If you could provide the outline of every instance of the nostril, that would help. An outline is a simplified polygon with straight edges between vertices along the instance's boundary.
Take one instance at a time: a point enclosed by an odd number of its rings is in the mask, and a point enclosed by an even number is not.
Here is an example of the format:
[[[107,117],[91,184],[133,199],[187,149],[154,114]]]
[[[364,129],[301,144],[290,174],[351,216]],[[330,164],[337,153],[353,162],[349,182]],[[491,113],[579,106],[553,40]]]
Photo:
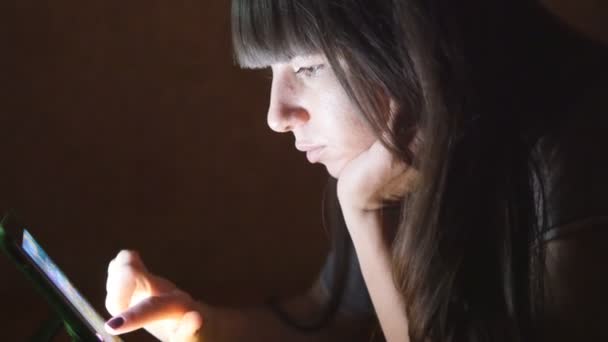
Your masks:
[[[278,103],[270,106],[267,115],[267,124],[273,131],[280,132],[288,132],[299,126],[304,124],[309,121],[310,115],[303,107],[282,103]]]

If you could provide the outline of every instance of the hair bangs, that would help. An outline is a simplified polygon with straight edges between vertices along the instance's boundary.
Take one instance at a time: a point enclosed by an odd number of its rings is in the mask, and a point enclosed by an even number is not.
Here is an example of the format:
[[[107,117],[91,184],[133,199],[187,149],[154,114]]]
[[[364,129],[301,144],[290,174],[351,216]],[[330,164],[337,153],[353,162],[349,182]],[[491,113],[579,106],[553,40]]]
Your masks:
[[[232,0],[232,37],[235,60],[241,67],[250,68],[263,68],[275,63],[285,62],[296,56],[307,55],[322,51],[320,39],[322,35],[319,29],[318,16],[313,13],[315,0]]]

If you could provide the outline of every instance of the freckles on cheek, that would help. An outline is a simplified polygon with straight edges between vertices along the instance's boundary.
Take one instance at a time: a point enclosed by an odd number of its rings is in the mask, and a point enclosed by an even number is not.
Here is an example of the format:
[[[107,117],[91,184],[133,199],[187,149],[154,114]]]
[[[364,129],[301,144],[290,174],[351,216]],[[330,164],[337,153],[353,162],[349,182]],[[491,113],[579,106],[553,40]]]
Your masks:
[[[356,127],[353,127],[350,137],[351,142],[350,147],[354,154],[358,154],[367,149],[377,140],[375,135],[371,129],[365,124],[360,122]]]

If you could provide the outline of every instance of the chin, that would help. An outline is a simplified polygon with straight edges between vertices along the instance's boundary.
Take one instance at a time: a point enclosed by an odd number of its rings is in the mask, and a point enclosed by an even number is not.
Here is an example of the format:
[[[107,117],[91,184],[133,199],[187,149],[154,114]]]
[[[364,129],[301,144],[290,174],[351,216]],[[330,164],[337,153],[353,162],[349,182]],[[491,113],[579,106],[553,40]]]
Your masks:
[[[324,164],[329,175],[334,178],[337,179],[338,179],[344,166],[345,165],[340,164],[336,165],[337,164]]]
[[[327,170],[328,173],[332,178],[337,179],[339,178],[339,174],[337,174],[333,172],[328,169]]]

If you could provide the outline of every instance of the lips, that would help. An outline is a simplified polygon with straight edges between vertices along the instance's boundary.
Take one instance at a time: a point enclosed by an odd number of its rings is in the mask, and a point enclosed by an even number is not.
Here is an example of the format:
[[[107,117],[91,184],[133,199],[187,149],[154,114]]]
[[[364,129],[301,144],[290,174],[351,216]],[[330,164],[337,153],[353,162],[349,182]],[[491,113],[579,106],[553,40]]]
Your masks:
[[[296,149],[303,152],[307,152],[306,153],[307,158],[310,163],[314,163],[319,162],[324,146],[322,145],[317,144],[299,143],[300,142],[296,143]]]

